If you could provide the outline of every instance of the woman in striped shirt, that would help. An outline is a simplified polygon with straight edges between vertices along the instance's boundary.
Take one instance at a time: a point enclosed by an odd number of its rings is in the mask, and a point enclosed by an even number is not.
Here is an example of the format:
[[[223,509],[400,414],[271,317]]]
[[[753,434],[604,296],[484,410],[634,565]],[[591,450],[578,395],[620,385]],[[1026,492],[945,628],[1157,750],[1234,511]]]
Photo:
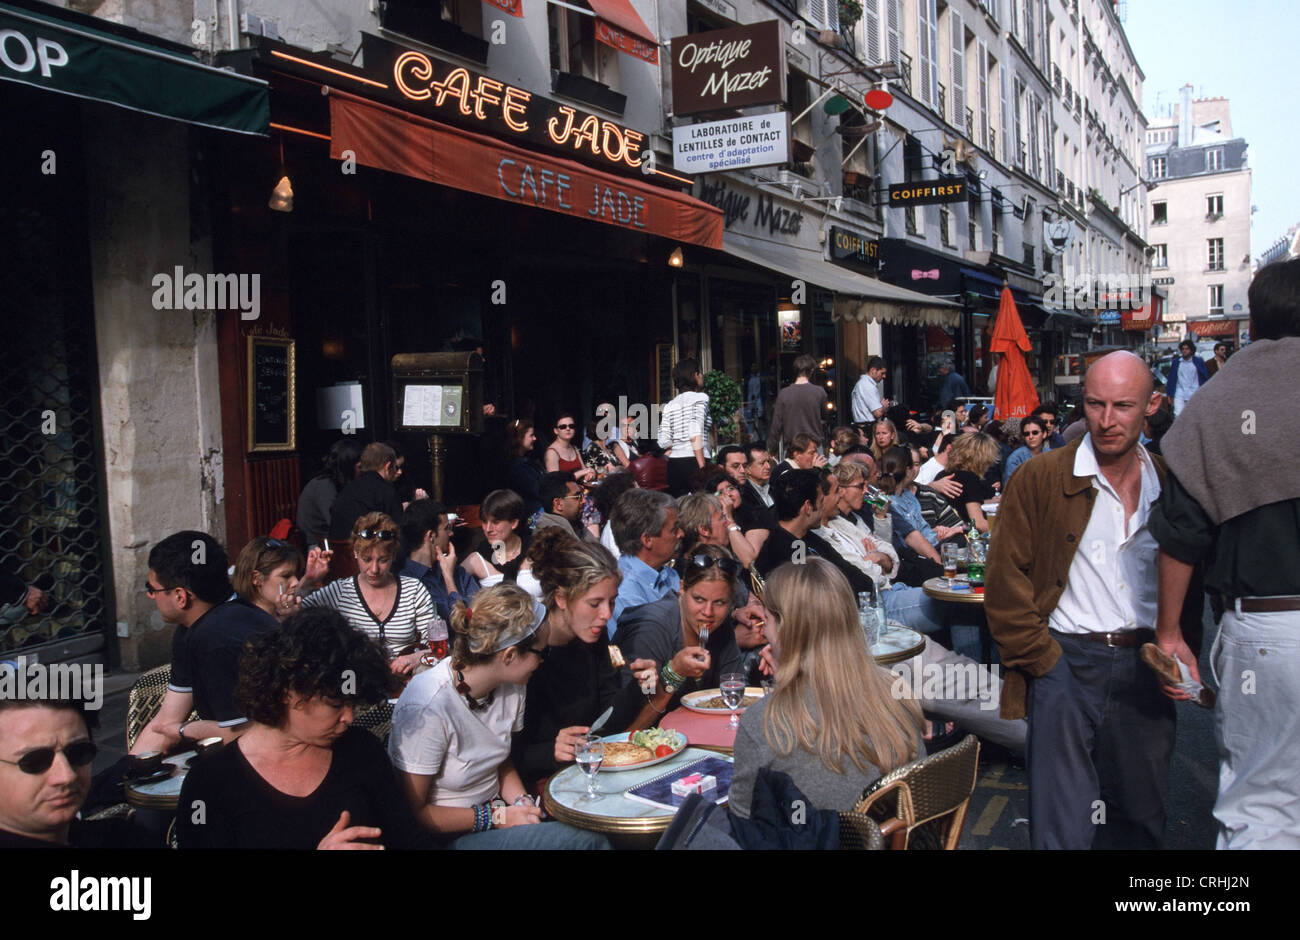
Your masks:
[[[673,380],[680,393],[662,408],[657,436],[658,445],[665,450],[668,461],[668,492],[675,497],[690,493],[690,480],[696,470],[704,467],[709,457],[706,434],[711,422],[709,410],[709,396],[703,392],[703,376],[697,360],[691,358],[679,361],[673,369]]]
[[[398,526],[388,515],[375,512],[361,516],[352,529],[352,545],[359,567],[357,575],[336,580],[304,597],[302,607],[323,606],[333,608],[345,617],[353,628],[377,641],[386,650],[393,673],[405,675],[410,673],[420,661],[421,651],[409,652],[412,647],[424,647],[437,610],[427,590],[416,578],[394,575],[392,570],[398,543]]]

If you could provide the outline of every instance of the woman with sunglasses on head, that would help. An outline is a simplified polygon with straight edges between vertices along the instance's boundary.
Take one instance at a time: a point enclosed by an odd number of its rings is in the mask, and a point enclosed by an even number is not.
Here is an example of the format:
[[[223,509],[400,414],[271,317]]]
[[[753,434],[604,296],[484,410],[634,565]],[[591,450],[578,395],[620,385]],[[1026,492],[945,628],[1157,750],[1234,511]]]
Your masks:
[[[249,727],[237,741],[195,761],[182,786],[180,806],[205,808],[200,821],[190,811],[178,814],[177,837],[181,848],[256,849],[397,849],[433,847],[433,840],[416,825],[377,737],[352,725],[358,707],[381,702],[393,691],[394,679],[381,652],[335,611],[321,607],[290,616],[281,629],[254,639],[242,661],[237,694],[249,719]]]
[[[579,541],[559,528],[549,528],[536,534],[530,553],[543,595],[549,629],[547,658],[529,680],[523,731],[515,736],[512,752],[520,776],[530,784],[549,776],[575,760],[574,746],[607,707],[614,707],[600,734],[649,728],[657,718],[639,684],[653,675],[657,664],[648,660],[630,662],[629,670],[640,679],[624,685],[611,660],[610,643],[605,626],[611,614],[621,578],[615,559],[601,546]]]
[[[548,653],[547,610],[517,586],[504,584],[482,590],[471,607],[459,603],[452,612],[453,649],[451,656],[409,682],[395,706],[388,751],[398,771],[399,784],[420,825],[445,839],[450,849],[534,848],[608,848],[605,838],[555,822],[541,823],[541,812],[528,794],[510,756],[513,736],[523,731],[526,699],[525,687]]]
[[[652,660],[659,670],[659,690],[670,693],[665,711],[676,708],[685,692],[718,686],[723,674],[742,671],[742,660],[731,615],[735,603],[740,565],[719,546],[701,544],[692,554],[679,560],[680,594],[623,611],[613,641],[628,661]]]
[[[299,585],[304,573],[302,557],[296,548],[287,542],[265,536],[260,536],[250,541],[241,552],[235,564],[232,582],[235,592],[241,600],[255,606],[280,622],[301,608]],[[318,550],[312,557],[313,575],[318,579],[327,573],[328,567]]]
[[[809,557],[804,564],[783,563],[767,580],[765,595],[775,682],[773,691],[744,712],[734,745],[735,771],[729,799],[729,810],[742,818],[750,818],[755,784],[760,767],[788,775],[816,809],[850,811],[868,786],[879,777],[916,758],[921,750],[922,713],[914,698],[893,696],[894,677],[873,662],[863,638],[854,596],[845,576],[824,559]]]
[[[392,570],[398,549],[398,525],[383,513],[369,513],[357,519],[352,532],[352,548],[360,570],[350,578],[341,578],[304,596],[302,602],[304,608],[327,606],[339,611],[355,629],[380,643],[388,654],[392,671],[401,675],[409,675],[420,662],[436,612],[433,601],[424,585],[417,578],[395,575]],[[304,592],[313,589],[316,581],[309,576],[299,588]]]
[[[581,453],[575,443],[577,431],[576,419],[572,413],[561,411],[554,427],[554,439],[545,452],[543,462],[545,472],[572,471],[577,481],[582,482],[592,479],[596,471],[584,466]]]
[[[1020,434],[1024,443],[1012,452],[1006,461],[1002,481],[1004,493],[1014,471],[1026,461],[1051,449],[1048,439],[1048,429],[1047,422],[1037,415],[1030,415],[1020,421]]]

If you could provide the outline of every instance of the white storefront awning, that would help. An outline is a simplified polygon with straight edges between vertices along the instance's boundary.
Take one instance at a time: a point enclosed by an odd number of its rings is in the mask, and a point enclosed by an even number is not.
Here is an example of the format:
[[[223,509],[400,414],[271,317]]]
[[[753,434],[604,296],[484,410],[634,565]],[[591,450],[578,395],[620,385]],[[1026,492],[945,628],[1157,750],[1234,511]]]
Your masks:
[[[835,292],[833,315],[835,319],[910,325],[955,327],[959,325],[961,308],[958,304],[886,283],[830,263],[819,254],[809,250],[730,233],[724,233],[722,251],[745,261]]]

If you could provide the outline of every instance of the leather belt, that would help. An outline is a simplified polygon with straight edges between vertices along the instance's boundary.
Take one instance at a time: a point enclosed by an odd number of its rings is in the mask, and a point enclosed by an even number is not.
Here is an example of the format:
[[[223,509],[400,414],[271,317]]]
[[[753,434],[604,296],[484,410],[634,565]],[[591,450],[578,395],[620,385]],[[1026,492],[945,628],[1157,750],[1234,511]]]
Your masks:
[[[1155,631],[1150,629],[1142,628],[1140,629],[1119,632],[1103,633],[1098,632],[1058,634],[1060,636],[1083,639],[1106,645],[1113,648],[1136,648],[1147,642],[1155,642]]]
[[[1238,598],[1228,601],[1228,607],[1239,612],[1250,613],[1264,613],[1294,611],[1300,610],[1300,596],[1285,596]]]

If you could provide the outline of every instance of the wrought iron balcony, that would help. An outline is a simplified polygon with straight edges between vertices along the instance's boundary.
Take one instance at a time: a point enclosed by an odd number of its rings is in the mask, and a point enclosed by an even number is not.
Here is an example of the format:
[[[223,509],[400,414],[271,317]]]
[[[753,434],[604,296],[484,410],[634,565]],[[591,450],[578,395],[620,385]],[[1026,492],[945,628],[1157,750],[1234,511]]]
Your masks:
[[[901,69],[901,81],[903,90],[909,95],[913,94],[912,77],[912,58],[906,53],[900,51]]]
[[[941,83],[937,83],[937,105],[936,110],[941,117],[946,117],[947,112],[946,105],[946,87]]]
[[[976,140],[974,114],[972,109],[967,108],[965,112],[965,123],[967,138],[973,141]]]

